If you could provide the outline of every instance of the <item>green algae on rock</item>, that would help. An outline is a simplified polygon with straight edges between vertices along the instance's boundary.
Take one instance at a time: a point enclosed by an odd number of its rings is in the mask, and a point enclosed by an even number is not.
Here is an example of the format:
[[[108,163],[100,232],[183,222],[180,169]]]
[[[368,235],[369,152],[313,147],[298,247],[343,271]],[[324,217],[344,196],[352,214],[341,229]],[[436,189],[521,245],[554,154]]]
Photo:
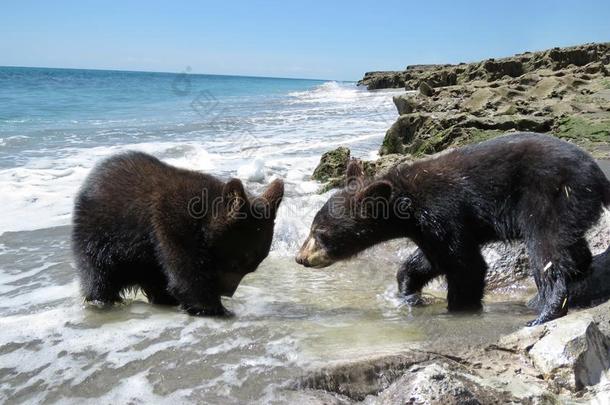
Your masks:
[[[350,150],[346,147],[340,147],[322,154],[319,165],[317,166],[312,175],[312,179],[324,182],[334,178],[342,176],[346,169],[350,158]]]

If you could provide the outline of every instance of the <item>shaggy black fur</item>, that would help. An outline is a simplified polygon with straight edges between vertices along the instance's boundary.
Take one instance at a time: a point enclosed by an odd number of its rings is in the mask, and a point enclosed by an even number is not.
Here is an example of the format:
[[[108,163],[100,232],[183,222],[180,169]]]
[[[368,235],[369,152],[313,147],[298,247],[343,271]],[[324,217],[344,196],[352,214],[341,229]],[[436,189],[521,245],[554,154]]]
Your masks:
[[[269,251],[273,234],[275,214],[283,195],[283,184],[279,179],[272,183],[260,198],[247,197],[241,181],[234,179],[224,183],[212,176],[170,166],[147,154],[132,152],[111,157],[99,164],[91,173],[76,198],[73,220],[73,249],[80,278],[82,291],[86,300],[107,304],[120,302],[123,290],[140,287],[152,304],[180,305],[191,314],[220,315],[227,313],[221,302],[220,295],[231,296],[244,275],[254,271]]]
[[[522,239],[526,244],[542,303],[539,317],[529,325],[544,323],[567,313],[567,281],[583,277],[588,270],[592,257],[583,234],[599,219],[604,205],[610,204],[610,184],[592,157],[578,147],[550,136],[520,132],[451,151],[436,157],[397,167],[383,178],[367,182],[354,174],[362,171],[353,162],[347,170],[353,187],[336,193],[317,214],[312,225],[311,235],[333,261],[347,258],[372,245],[391,238],[410,237],[420,248],[403,264],[398,274],[399,291],[413,303],[417,303],[420,290],[433,278],[444,274],[448,285],[448,309],[452,311],[480,309],[487,267],[480,251],[482,245],[492,241]],[[370,205],[363,202],[372,197],[385,197],[389,215],[370,214]]]

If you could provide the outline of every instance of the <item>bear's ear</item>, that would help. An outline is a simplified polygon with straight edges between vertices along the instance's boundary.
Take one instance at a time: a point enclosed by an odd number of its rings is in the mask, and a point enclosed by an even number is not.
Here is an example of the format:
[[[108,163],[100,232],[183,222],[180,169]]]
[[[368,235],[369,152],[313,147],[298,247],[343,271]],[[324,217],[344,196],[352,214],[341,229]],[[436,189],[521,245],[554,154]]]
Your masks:
[[[226,183],[223,188],[223,205],[224,205],[227,218],[238,219],[245,217],[246,209],[246,204],[248,201],[242,182],[238,179],[233,178]]]
[[[269,207],[270,211],[270,218],[275,218],[278,209],[283,197],[284,193],[284,184],[281,179],[277,179],[272,182],[261,196]]]
[[[362,186],[364,178],[364,173],[362,165],[359,160],[352,159],[349,163],[346,170],[346,186],[348,190],[355,191],[359,189]]]
[[[379,180],[370,184],[365,188],[357,193],[356,199],[360,201],[367,199],[382,199],[386,201],[389,201],[391,197],[393,188],[392,184],[386,180]]]

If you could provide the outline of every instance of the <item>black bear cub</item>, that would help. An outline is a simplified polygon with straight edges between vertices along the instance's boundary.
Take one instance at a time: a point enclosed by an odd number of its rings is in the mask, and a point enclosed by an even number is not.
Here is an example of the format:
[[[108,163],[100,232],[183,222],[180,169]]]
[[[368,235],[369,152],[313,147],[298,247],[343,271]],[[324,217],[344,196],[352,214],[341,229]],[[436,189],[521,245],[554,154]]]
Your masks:
[[[233,179],[225,183],[208,174],[172,167],[145,153],[128,152],[107,159],[94,168],[76,198],[73,219],[73,248],[83,293],[87,301],[109,304],[121,301],[122,293],[127,289],[140,287],[151,303],[182,306],[188,313],[195,315],[223,315],[228,313],[221,303],[220,296],[232,296],[243,276],[253,271],[268,254],[273,236],[275,215],[283,196],[284,188],[281,180],[274,180],[261,197],[253,198],[246,193],[241,181]]]
[[[584,234],[599,219],[604,206],[610,204],[610,184],[592,157],[578,147],[550,136],[528,133],[520,133],[500,137],[406,165],[399,165],[386,175],[374,180],[364,180],[358,163],[348,165],[348,186],[332,196],[315,216],[309,236],[295,259],[301,264],[313,267],[324,267],[353,255],[377,243],[394,238],[407,237],[413,240],[419,248],[403,264],[398,274],[399,291],[413,304],[419,303],[419,292],[431,279],[442,275],[446,277],[448,288],[447,300],[449,311],[476,310],[481,308],[487,266],[481,254],[481,245],[493,241],[523,240],[526,245],[538,290],[541,310],[537,319],[527,323],[534,326],[567,314],[568,282],[587,275],[591,256]]]

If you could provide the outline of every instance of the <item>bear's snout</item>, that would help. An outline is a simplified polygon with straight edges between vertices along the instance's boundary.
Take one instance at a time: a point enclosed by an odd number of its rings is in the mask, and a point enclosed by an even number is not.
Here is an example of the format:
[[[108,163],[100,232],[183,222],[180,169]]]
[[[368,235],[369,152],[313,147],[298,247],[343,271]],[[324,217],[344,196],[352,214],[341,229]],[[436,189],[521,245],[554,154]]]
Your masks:
[[[295,261],[299,264],[304,266],[305,267],[310,267],[310,265],[305,255],[303,255],[301,251],[298,252],[295,258]]]
[[[316,242],[315,237],[309,236],[299,251],[295,258],[296,262],[306,267],[322,268],[331,265],[334,261],[330,259],[325,249],[321,248]]]

